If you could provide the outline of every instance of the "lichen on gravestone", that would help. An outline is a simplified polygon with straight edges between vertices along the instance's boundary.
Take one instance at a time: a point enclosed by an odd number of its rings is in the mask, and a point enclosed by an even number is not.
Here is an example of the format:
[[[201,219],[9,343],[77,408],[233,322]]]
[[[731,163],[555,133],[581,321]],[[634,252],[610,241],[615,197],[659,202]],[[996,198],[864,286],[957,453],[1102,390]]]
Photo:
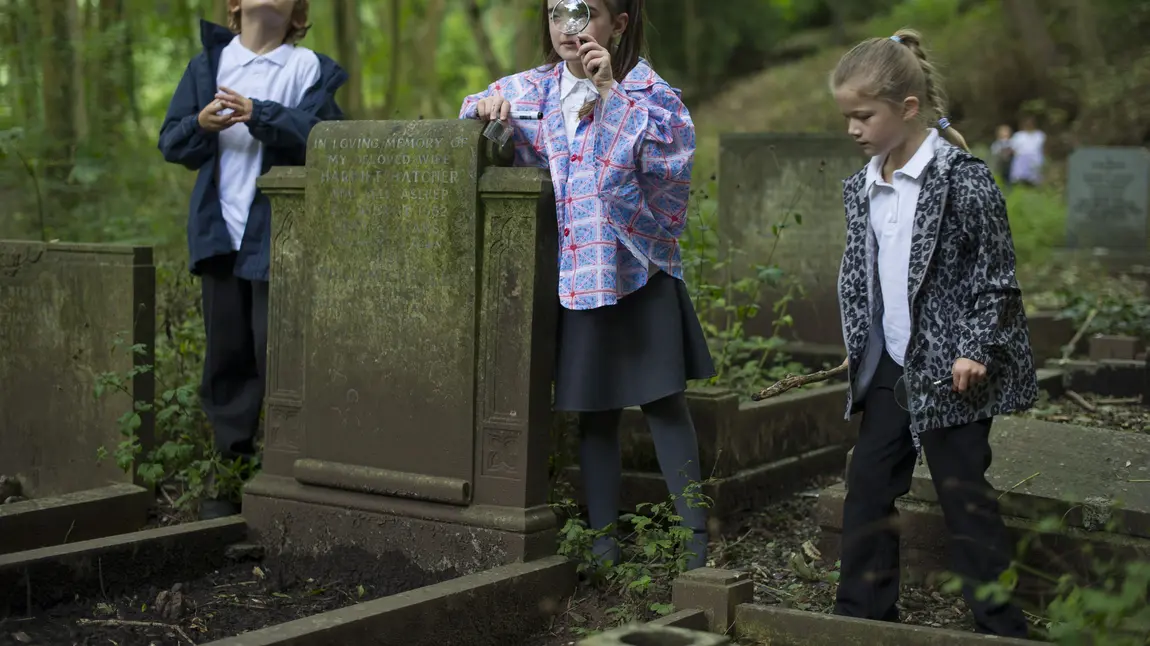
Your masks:
[[[1112,500],[1106,497],[1098,496],[1086,497],[1082,504],[1082,510],[1083,528],[1089,531],[1097,531],[1104,530],[1113,518],[1114,504]]]
[[[44,254],[44,247],[40,247],[34,248],[30,246],[17,250],[8,250],[0,251],[0,276],[5,276],[9,278],[14,278],[26,267],[38,263]]]

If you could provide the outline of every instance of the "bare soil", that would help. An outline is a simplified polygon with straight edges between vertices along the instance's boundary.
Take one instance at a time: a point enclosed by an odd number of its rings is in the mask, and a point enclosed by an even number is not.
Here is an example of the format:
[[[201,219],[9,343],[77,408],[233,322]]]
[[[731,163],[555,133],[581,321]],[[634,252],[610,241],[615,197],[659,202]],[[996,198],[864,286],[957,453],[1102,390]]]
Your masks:
[[[1043,399],[1032,409],[1025,414],[1029,417],[1051,422],[1070,424],[1087,427],[1150,433],[1150,406],[1144,406],[1140,398],[1116,398],[1084,393],[1080,395],[1082,402],[1076,401],[1070,397],[1063,397],[1056,399]]]
[[[320,558],[260,558],[258,552],[235,559],[235,563],[195,578],[180,580],[177,575],[148,577],[123,594],[79,596],[36,612],[32,617],[17,616],[0,619],[0,646],[36,646],[79,645],[157,646],[201,644],[437,583],[458,576],[454,571],[428,573],[397,552],[379,558],[359,550],[346,550]]]
[[[820,530],[814,518],[819,488],[833,482],[827,481],[808,491],[789,498],[733,523],[720,539],[710,544],[711,566],[750,572],[754,582],[754,602],[765,605],[775,605],[811,612],[828,613],[832,611],[838,575],[838,564],[824,560],[816,548]],[[631,618],[641,621],[657,618],[653,611],[639,617],[616,615],[622,607],[621,600],[583,585],[546,632],[524,646],[572,646],[584,635],[609,629]],[[974,622],[961,597],[942,593],[938,586],[929,583],[904,583],[900,603],[902,623],[967,631],[974,631]],[[648,597],[650,603],[670,603],[670,590],[665,588]]]

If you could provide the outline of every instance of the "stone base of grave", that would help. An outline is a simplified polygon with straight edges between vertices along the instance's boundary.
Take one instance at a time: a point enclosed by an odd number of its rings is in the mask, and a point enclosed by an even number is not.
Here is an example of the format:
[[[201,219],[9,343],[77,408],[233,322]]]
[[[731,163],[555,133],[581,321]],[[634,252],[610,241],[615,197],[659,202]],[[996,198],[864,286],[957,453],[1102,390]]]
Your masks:
[[[821,476],[841,474],[849,444],[840,444],[811,451],[722,477],[712,477],[701,492],[715,502],[709,514],[719,520],[736,517],[739,513],[762,508],[808,487],[811,481]],[[641,503],[660,503],[669,500],[669,491],[661,473],[624,471],[621,490],[621,510],[632,511]],[[577,500],[583,502],[581,473],[579,467],[570,467],[564,471],[567,480],[572,486]]]
[[[1086,428],[1014,417],[996,419],[990,438],[995,458],[987,477],[997,492],[1014,547],[1027,538],[1027,550],[1014,554],[1039,571],[1056,577],[1068,570],[1088,577],[1095,572],[1094,559],[1135,558],[1150,551],[1150,492],[1143,483],[1150,474],[1150,437],[1136,432]],[[920,465],[915,470],[910,493],[898,501],[901,566],[910,581],[949,570],[948,534],[927,465]],[[847,491],[843,483],[822,490],[817,510],[821,534],[819,547],[824,563],[833,563],[840,557],[843,507]],[[1050,584],[1025,576],[1018,592],[1038,599],[1050,592]],[[1064,529],[1055,533],[1042,526],[1045,520],[1060,519]]]
[[[339,547],[356,547],[375,554],[399,551],[427,570],[454,569],[462,575],[514,562],[533,560],[553,555],[556,547],[556,517],[547,505],[531,509],[473,506],[463,507],[337,490],[302,484],[291,478],[261,474],[245,487],[242,512],[253,537],[271,551],[304,554],[321,554]]]

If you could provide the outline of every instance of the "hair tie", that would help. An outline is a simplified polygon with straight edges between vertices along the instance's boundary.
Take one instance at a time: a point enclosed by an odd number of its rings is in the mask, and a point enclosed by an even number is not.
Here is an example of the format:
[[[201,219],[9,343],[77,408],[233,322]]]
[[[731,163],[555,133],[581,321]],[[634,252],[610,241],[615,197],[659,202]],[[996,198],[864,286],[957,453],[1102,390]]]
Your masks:
[[[941,117],[938,121],[938,125],[940,130],[944,130],[950,127],[950,121],[945,117]]]
[[[902,42],[902,37],[897,35],[892,35],[891,37],[890,35],[890,40],[894,41],[901,44]]]

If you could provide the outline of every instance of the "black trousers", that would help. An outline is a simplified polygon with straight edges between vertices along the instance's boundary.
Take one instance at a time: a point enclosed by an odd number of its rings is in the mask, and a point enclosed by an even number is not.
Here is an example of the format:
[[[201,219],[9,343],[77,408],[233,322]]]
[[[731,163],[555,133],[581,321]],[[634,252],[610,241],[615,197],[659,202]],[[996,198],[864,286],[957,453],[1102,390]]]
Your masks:
[[[847,478],[848,489],[844,509],[840,580],[835,609],[836,614],[883,621],[899,621],[897,604],[900,586],[899,540],[895,500],[909,491],[916,459],[909,427],[910,415],[895,402],[894,389],[903,369],[884,352],[865,400],[863,420]],[[1010,566],[1013,550],[992,488],[984,476],[992,461],[989,434],[992,420],[988,419],[961,426],[927,431],[919,434],[948,530],[953,571],[965,580],[963,594],[981,632],[1003,636],[1027,637],[1027,624],[1021,610],[1012,605],[999,606],[975,598],[977,584],[994,581]]]
[[[200,393],[202,407],[213,427],[216,448],[225,459],[253,458],[265,388],[267,342],[268,282],[245,280],[234,275],[235,254],[211,258],[201,263],[202,306],[206,333],[206,349]]]

